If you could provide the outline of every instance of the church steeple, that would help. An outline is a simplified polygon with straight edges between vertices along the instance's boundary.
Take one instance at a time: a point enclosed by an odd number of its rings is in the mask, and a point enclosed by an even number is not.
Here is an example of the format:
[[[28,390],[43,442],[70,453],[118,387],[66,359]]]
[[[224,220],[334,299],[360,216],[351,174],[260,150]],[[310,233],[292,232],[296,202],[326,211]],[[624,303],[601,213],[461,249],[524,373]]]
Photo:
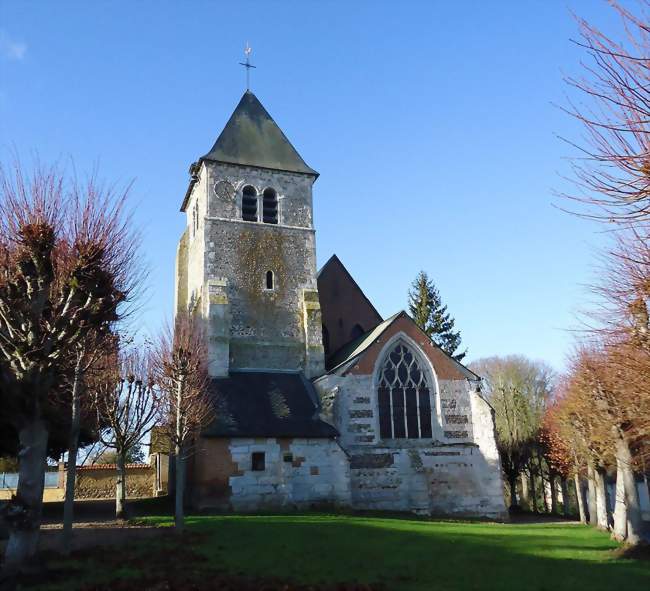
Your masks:
[[[310,378],[324,371],[320,307],[317,289],[312,185],[319,174],[307,165],[253,93],[246,91],[211,150],[192,165],[190,184],[182,206],[186,215],[187,229],[179,247],[177,270],[177,310],[191,309],[205,317],[209,339],[209,374],[214,377],[227,375],[232,371],[300,371]]]
[[[211,150],[200,159],[230,164],[253,166],[275,170],[307,174],[318,177],[318,173],[308,166],[258,99],[252,92],[246,91]]]

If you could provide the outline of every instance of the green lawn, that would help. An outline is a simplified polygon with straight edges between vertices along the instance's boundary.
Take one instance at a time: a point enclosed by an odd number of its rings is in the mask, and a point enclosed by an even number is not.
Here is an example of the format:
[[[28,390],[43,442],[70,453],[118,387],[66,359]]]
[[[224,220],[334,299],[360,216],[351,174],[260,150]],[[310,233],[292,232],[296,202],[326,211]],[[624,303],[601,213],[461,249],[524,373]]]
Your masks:
[[[281,579],[304,584],[354,582],[379,584],[385,589],[429,591],[484,590],[623,590],[650,590],[650,562],[616,558],[612,551],[618,547],[606,535],[585,526],[544,524],[514,525],[483,523],[433,522],[410,519],[321,515],[278,515],[274,516],[204,516],[187,518],[189,537],[180,544],[169,534],[135,547],[121,548],[123,562],[114,556],[108,564],[105,553],[86,556],[74,561],[76,587],[66,582],[66,589],[80,588],[82,582],[142,576],[142,571],[164,571],[172,578],[180,572],[200,580],[209,579],[211,573],[219,571],[237,576]],[[144,520],[159,525],[171,525],[170,517],[152,517]]]

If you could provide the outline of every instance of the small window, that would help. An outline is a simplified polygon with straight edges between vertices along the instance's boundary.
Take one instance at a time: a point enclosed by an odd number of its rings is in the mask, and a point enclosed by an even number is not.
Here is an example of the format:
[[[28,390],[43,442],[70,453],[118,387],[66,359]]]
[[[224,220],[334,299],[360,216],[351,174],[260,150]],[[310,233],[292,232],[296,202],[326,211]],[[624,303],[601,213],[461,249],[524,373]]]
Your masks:
[[[265,452],[252,452],[252,471],[265,471]]]
[[[278,203],[277,194],[275,190],[271,188],[267,188],[263,194],[263,223],[276,224],[278,223]]]
[[[268,270],[266,274],[266,289],[269,290],[273,290],[274,288],[274,275],[273,271]]]
[[[257,193],[253,186],[247,186],[243,188],[242,199],[242,219],[245,221],[257,221]]]
[[[287,463],[292,463],[293,461],[293,454],[291,453],[285,453],[283,457],[283,461]]]

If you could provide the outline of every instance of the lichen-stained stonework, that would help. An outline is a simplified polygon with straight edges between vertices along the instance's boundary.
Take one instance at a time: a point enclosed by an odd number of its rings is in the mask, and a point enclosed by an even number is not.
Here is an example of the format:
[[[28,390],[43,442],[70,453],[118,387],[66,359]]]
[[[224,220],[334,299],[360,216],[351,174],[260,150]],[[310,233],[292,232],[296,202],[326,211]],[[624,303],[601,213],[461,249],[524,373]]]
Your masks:
[[[476,389],[476,383],[463,374],[457,364],[443,355],[436,355],[412,321],[405,315],[388,326],[363,354],[338,370],[334,370],[314,382],[320,394],[324,418],[340,430],[340,442],[350,457],[351,499],[354,509],[410,511],[423,514],[456,515],[505,518],[500,462],[496,446],[492,410]],[[405,343],[427,366],[431,382],[432,437],[427,439],[381,438],[378,411],[378,375],[386,354],[399,342]]]
[[[321,374],[324,367],[320,313],[317,291],[315,243],[312,214],[312,190],[313,176],[205,161],[201,166],[186,209],[188,221],[185,273],[176,280],[188,283],[177,286],[178,302],[200,302],[202,313],[210,322],[208,332],[221,340],[221,346],[211,348],[210,375],[223,375],[224,368],[302,370],[309,376]],[[278,225],[242,220],[242,192],[245,185],[254,187],[258,195],[258,216],[263,211],[263,191],[270,187],[276,191],[279,205]],[[217,303],[206,296],[209,282],[220,284],[222,297]],[[193,230],[195,202],[201,215],[198,230]],[[273,272],[274,284],[272,289],[266,289],[266,273]],[[213,306],[227,306],[217,314]],[[228,354],[227,362],[214,358]]]

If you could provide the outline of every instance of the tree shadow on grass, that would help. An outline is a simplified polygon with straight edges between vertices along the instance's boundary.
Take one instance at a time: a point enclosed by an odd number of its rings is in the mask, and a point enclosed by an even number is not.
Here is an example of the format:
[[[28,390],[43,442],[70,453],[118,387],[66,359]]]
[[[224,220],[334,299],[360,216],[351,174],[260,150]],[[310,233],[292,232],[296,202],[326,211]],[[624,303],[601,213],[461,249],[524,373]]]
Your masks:
[[[259,517],[246,519],[232,518],[211,518],[216,521],[195,521],[195,527],[209,536],[200,551],[235,569],[251,569],[315,581],[359,580],[366,582],[384,582],[389,588],[422,590],[509,589],[561,591],[565,589],[648,589],[650,585],[650,564],[616,559],[610,553],[617,546],[604,534],[582,527],[571,526],[515,528],[506,525],[437,523],[403,520],[344,518]]]
[[[292,581],[295,585],[320,584],[328,588],[346,582],[344,589],[371,584],[384,589],[411,591],[461,591],[470,589],[540,591],[638,589],[650,589],[650,562],[616,559],[611,550],[617,547],[605,534],[580,526],[519,526],[431,522],[413,520],[316,515],[267,515],[263,516],[194,516],[187,519],[189,534],[179,539],[166,527],[147,539],[107,550],[102,547],[73,555],[75,570],[74,580],[55,589],[123,589],[121,581],[150,586],[157,580],[218,580],[226,575],[236,581],[263,581],[269,590],[279,581]],[[198,589],[246,587],[229,587],[190,587]],[[104,587],[91,586],[100,581]]]

